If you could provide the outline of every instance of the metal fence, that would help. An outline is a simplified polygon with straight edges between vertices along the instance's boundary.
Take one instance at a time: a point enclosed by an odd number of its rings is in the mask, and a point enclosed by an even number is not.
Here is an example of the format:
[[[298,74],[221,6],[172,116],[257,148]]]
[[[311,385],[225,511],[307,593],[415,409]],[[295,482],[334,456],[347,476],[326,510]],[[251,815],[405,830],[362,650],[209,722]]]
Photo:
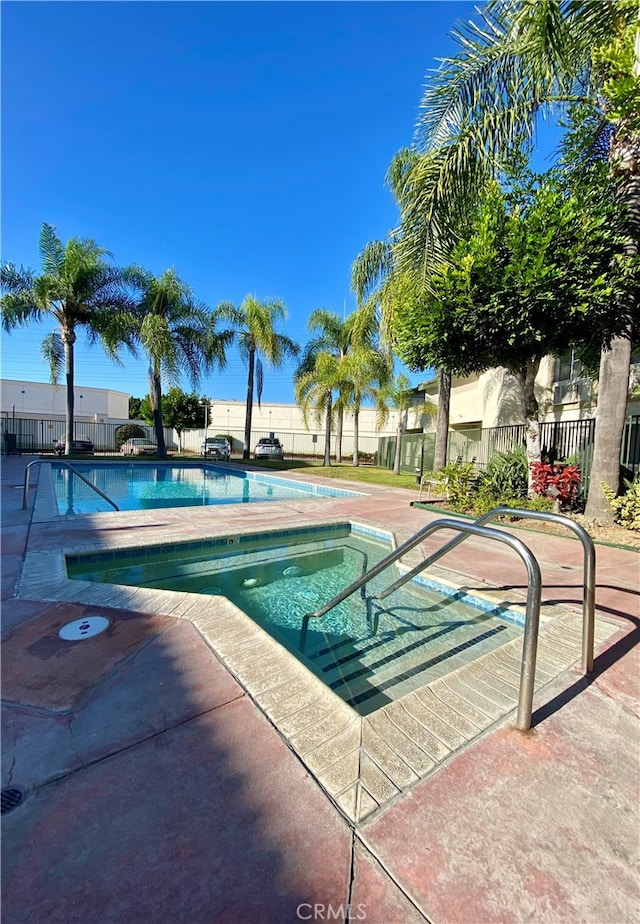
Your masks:
[[[27,453],[48,453],[53,451],[54,443],[65,437],[65,420],[61,419],[14,418],[5,416],[0,419],[1,433],[1,444],[4,452],[8,444],[5,435],[11,437],[10,444],[15,451]],[[74,440],[91,440],[97,453],[107,455],[119,453],[116,438],[116,431],[125,424],[96,423],[92,421],[76,421],[74,427]],[[324,455],[325,441],[324,433],[277,431],[285,452],[285,458],[297,457],[315,459],[322,459]],[[179,435],[172,429],[164,428],[165,444],[169,449],[198,454],[205,436],[204,428],[184,431]],[[211,426],[207,431],[207,436],[224,435],[229,439],[233,455],[242,455],[244,441],[244,428],[219,432]],[[378,447],[378,436],[366,435],[358,437],[359,454],[374,456]],[[353,433],[343,435],[342,446],[342,457],[347,460],[352,458],[354,447]],[[269,432],[265,430],[252,430],[251,455],[260,438],[268,436]],[[155,434],[152,426],[131,421],[140,426],[146,438],[155,443]],[[332,459],[336,454],[336,436],[332,433],[331,446]]]
[[[572,461],[579,465],[585,492],[588,488],[592,466],[595,429],[595,419],[544,422],[540,424],[540,442],[543,456],[553,461]],[[524,425],[510,425],[501,427],[450,431],[447,450],[447,462],[473,462],[478,468],[484,468],[494,454],[512,450],[526,441]],[[419,434],[405,434],[402,439],[401,471],[412,472],[418,469],[422,472],[433,470],[435,436],[431,433]],[[640,468],[640,414],[626,419],[624,429],[620,461],[624,477],[632,479]],[[394,458],[396,437],[389,437],[378,440],[378,461],[383,467],[392,468]]]

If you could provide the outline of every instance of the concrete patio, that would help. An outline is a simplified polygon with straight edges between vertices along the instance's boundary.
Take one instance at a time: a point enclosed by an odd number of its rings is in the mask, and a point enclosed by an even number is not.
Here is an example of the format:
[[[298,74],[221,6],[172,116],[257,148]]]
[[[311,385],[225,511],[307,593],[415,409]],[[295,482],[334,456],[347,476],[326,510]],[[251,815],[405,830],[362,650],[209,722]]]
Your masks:
[[[343,517],[392,530],[401,542],[436,515],[410,506],[414,492],[372,486],[363,497],[314,499],[211,508],[182,508],[61,518],[43,503],[43,491],[31,489],[27,511],[22,511],[22,485],[28,457],[10,457],[2,465],[3,738],[2,787],[20,787],[26,799],[3,817],[3,922],[22,922],[182,922],[186,924],[364,920],[374,924],[534,922],[617,924],[640,918],[640,645],[639,553],[597,545],[597,653],[593,675],[584,679],[574,658],[575,632],[549,639],[540,655],[558,668],[541,679],[534,699],[533,729],[524,735],[513,728],[517,687],[478,681],[466,706],[451,680],[449,704],[418,691],[419,705],[432,720],[416,719],[418,733],[435,739],[443,755],[421,774],[414,764],[430,750],[414,733],[411,755],[397,744],[395,720],[379,730],[380,746],[358,749],[359,772],[369,774],[361,792],[391,793],[362,812],[351,809],[345,789],[332,786],[348,749],[338,734],[328,743],[321,769],[312,763],[264,698],[207,632],[224,618],[194,610],[194,604],[132,591],[130,606],[109,606],[109,599],[65,595],[53,570],[34,577],[34,563],[54,560],[61,549],[114,548]],[[544,605],[559,606],[579,625],[582,600],[582,548],[578,540],[516,529],[542,566]],[[520,603],[525,589],[524,568],[512,551],[472,538],[440,563],[472,588]],[[58,639],[60,625],[91,615],[108,615],[110,630],[79,645]],[[431,536],[421,554],[434,550],[443,539]],[[474,732],[457,736],[460,715]],[[286,701],[296,700],[301,688],[292,687]],[[457,678],[458,688],[468,690],[471,681]]]

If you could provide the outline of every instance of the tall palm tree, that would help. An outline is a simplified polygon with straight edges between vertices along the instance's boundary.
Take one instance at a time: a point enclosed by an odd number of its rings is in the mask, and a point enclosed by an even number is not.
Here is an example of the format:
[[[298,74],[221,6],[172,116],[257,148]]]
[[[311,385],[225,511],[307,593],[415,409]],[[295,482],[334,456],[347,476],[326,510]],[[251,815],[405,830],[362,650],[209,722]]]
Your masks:
[[[130,270],[129,278],[137,284],[141,294],[137,305],[138,323],[138,336],[148,360],[149,397],[153,413],[155,435],[159,456],[166,457],[162,410],[162,392],[163,378],[176,385],[185,369],[194,389],[199,385],[202,374],[210,372],[214,367],[223,368],[226,364],[226,348],[233,340],[233,331],[216,331],[216,315],[204,305],[195,301],[192,291],[177,275],[173,269],[168,269],[158,278],[140,267]]]
[[[382,401],[378,416],[378,425],[382,426],[388,419],[390,407],[397,412],[398,418],[396,433],[396,443],[394,457],[393,474],[400,474],[402,434],[407,431],[408,413],[411,403],[412,390],[409,378],[401,373],[388,381],[382,391]]]
[[[354,314],[342,319],[337,313],[322,308],[312,311],[308,321],[308,331],[314,335],[311,341],[307,344],[302,365],[308,367],[314,356],[323,352],[329,353],[337,360],[337,369],[342,365],[350,350],[352,343],[354,320]],[[347,383],[343,382],[337,385],[337,397],[333,405],[336,423],[336,462],[342,462],[342,442],[344,414],[348,407]],[[368,339],[363,334],[363,340]]]
[[[90,239],[72,238],[64,245],[53,226],[43,222],[39,240],[39,250],[43,271],[38,275],[31,270],[5,262],[1,268],[1,283],[4,293],[0,301],[2,324],[6,331],[35,322],[53,320],[57,328],[45,337],[41,349],[42,356],[49,365],[52,384],[58,382],[61,371],[65,371],[66,393],[65,455],[72,453],[74,430],[74,350],[78,329],[83,329],[90,345],[99,341],[109,357],[119,363],[118,351],[123,344],[135,353],[133,314],[134,301],[126,286],[126,273],[104,260],[111,254]]]
[[[392,373],[390,356],[372,347],[365,345],[358,345],[347,355],[341,365],[340,373],[345,383],[345,389],[354,419],[354,442],[353,465],[359,466],[359,416],[362,404],[366,399],[372,399],[380,412],[384,402],[384,391],[390,380]]]
[[[381,340],[390,347],[393,343],[394,316],[396,307],[402,303],[403,286],[414,284],[414,273],[407,269],[401,271],[397,264],[395,254],[399,239],[395,234],[389,241],[370,241],[353,262],[351,273],[351,286],[357,297],[359,323],[371,325],[377,318],[380,324]],[[449,422],[450,416],[451,372],[441,368],[438,373],[440,384],[438,398],[434,468],[439,469],[446,465]],[[393,189],[399,188],[399,178],[406,173],[407,164],[415,161],[405,150],[396,155],[386,179]]]
[[[305,425],[309,426],[309,418],[312,412],[316,421],[319,423],[324,420],[325,433],[323,466],[327,467],[331,466],[331,434],[333,418],[333,393],[344,385],[344,380],[339,357],[330,352],[314,349],[310,343],[305,350],[301,362],[294,375],[294,385],[296,401],[301,408]]]
[[[561,106],[579,102],[592,108],[599,133],[610,130],[609,164],[630,214],[628,254],[638,255],[638,217],[640,213],[640,24],[636,0],[491,0],[482,10],[480,23],[469,22],[452,33],[461,50],[453,57],[444,59],[428,84],[422,102],[424,114],[418,128],[418,155],[397,185],[402,214],[402,234],[399,243],[400,262],[413,266],[444,258],[456,232],[456,224],[500,165],[532,138],[540,115],[553,115]],[[630,360],[630,336],[617,336],[602,348],[593,468],[586,515],[607,522],[612,514],[599,486],[602,481],[618,486],[620,449],[626,409]],[[621,313],[631,318],[637,304],[620,304]]]
[[[286,321],[287,313],[284,304],[278,300],[261,301],[251,295],[247,295],[239,307],[225,302],[218,307],[218,315],[227,319],[238,327],[236,334],[241,357],[248,367],[245,425],[243,459],[250,459],[251,433],[254,391],[257,391],[258,406],[260,407],[264,380],[263,360],[274,369],[281,369],[286,359],[297,357],[300,350],[299,345],[286,335],[277,332],[275,328],[277,321]]]

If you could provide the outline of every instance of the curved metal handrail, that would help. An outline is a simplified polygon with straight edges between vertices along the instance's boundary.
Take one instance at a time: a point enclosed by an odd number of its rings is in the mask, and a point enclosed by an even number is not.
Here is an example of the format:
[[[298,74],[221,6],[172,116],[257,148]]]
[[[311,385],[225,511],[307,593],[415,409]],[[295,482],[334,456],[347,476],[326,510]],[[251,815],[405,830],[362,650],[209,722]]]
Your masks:
[[[63,460],[56,460],[56,464],[65,466],[74,474],[90,487],[118,511],[120,510],[117,504],[69,463]],[[22,509],[26,509],[28,496],[30,470],[33,465],[45,463],[52,464],[49,460],[41,459],[30,461],[26,466],[23,490],[23,498]]]
[[[531,723],[541,596],[541,573],[537,561],[528,547],[519,539],[494,528],[448,519],[440,519],[425,527],[359,579],[317,611],[303,615],[299,646],[300,651],[304,650],[310,618],[319,618],[378,574],[431,533],[443,529],[452,529],[464,534],[460,541],[468,535],[475,535],[505,543],[519,554],[527,569],[528,579],[522,662],[516,726],[521,730],[529,730]]]
[[[509,514],[524,518],[553,522],[565,526],[576,534],[581,541],[584,549],[583,566],[583,617],[582,640],[582,670],[585,675],[593,671],[595,620],[595,574],[596,562],[594,542],[584,528],[568,517],[559,514],[502,506],[492,509],[475,521],[476,525],[481,526],[502,515]],[[395,582],[377,595],[377,599],[382,600],[460,543],[466,537],[462,535],[454,538],[402,576]]]

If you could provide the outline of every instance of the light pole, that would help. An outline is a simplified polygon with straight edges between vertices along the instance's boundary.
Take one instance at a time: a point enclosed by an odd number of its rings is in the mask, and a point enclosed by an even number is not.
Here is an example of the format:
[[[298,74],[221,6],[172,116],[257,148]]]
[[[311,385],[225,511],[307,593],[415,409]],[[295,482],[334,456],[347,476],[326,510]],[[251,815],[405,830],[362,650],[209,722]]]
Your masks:
[[[206,442],[208,427],[208,416],[209,404],[206,400],[201,403],[204,408],[204,438]]]

